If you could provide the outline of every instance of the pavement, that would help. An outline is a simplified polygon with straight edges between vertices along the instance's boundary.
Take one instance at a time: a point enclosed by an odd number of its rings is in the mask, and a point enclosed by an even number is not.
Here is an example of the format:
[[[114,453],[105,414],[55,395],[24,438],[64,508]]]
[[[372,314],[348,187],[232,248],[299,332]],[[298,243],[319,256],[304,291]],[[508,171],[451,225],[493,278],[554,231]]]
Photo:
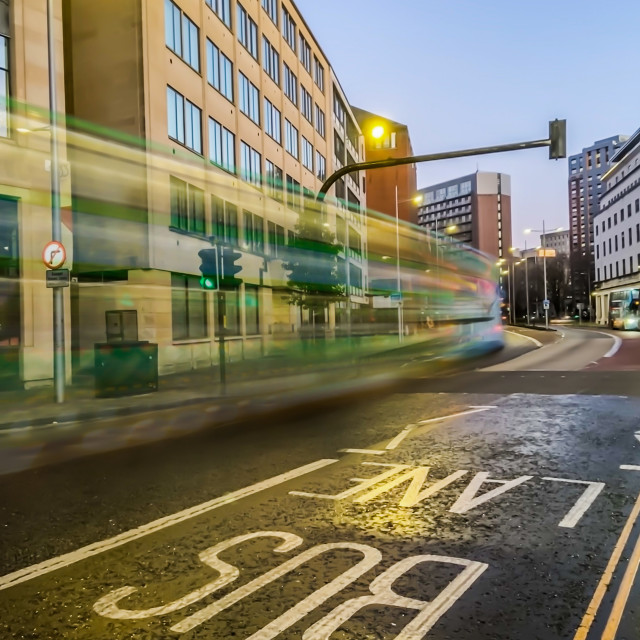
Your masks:
[[[140,639],[171,638],[320,639],[553,640],[637,640],[640,593],[635,578],[640,561],[640,391],[625,396],[594,385],[581,393],[571,391],[585,375],[601,383],[614,373],[640,390],[640,370],[592,370],[588,358],[626,365],[625,343],[636,338],[620,333],[621,346],[612,354],[616,339],[584,331],[575,335],[545,334],[542,348],[532,344],[533,333],[513,328],[506,351],[477,360],[472,371],[412,373],[399,389],[372,392],[345,404],[289,416],[245,421],[166,440],[0,476],[0,638]],[[528,370],[531,354],[545,350],[548,369]],[[527,391],[513,391],[508,384],[529,376]],[[554,353],[572,368],[556,370]],[[484,389],[474,388],[473,376],[486,380]],[[547,378],[556,385],[549,393]]]

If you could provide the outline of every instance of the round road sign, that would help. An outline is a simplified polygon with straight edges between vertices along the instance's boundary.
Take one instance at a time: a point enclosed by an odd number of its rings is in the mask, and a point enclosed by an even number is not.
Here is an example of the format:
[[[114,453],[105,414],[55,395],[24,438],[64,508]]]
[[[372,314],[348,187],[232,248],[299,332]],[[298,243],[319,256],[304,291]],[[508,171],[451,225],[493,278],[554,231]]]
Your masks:
[[[57,241],[51,241],[46,244],[44,248],[42,258],[45,266],[51,269],[57,269],[62,267],[66,260],[66,251],[63,245]]]

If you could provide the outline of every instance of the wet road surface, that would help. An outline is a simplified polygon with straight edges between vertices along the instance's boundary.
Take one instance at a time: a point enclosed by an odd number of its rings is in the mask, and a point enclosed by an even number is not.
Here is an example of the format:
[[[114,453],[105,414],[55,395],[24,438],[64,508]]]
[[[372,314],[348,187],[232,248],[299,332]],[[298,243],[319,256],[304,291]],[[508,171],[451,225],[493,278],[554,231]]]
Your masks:
[[[10,638],[306,638],[465,639],[602,638],[637,639],[637,589],[630,578],[638,534],[636,501],[640,492],[640,393],[603,393],[616,374],[625,388],[640,390],[640,375],[632,371],[517,371],[482,370],[441,378],[415,379],[400,393],[285,422],[239,425],[163,443],[93,457],[0,478],[2,517],[0,600],[0,636]],[[585,334],[584,342],[598,341],[602,358],[614,341]],[[512,391],[508,384],[526,375],[527,391]],[[586,378],[592,381],[579,391],[565,391]],[[549,376],[555,381],[554,392],[547,391]]]

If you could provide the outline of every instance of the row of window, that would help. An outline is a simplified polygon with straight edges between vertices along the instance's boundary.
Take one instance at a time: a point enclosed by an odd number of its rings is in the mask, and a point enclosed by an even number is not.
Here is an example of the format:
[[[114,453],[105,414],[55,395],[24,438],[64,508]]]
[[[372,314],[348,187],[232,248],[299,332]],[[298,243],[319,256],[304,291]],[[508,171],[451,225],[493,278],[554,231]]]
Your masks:
[[[627,235],[623,232],[618,237],[617,233],[613,238],[608,238],[608,250],[610,255],[615,251],[625,248],[625,238]],[[628,246],[632,246],[633,242],[633,229],[629,227],[628,231]],[[636,234],[636,242],[640,244],[640,223],[638,223],[635,228]],[[607,243],[606,241],[602,243],[602,256],[606,258],[607,252]],[[600,259],[600,245],[596,245],[596,258]],[[620,236],[620,248],[618,240]]]
[[[614,226],[618,224],[618,214],[616,211],[612,216],[610,215],[607,220],[603,220],[601,230],[603,233],[608,228],[609,230],[612,226],[612,220]],[[635,213],[640,213],[640,199],[635,199]],[[620,222],[623,222],[625,218],[625,211],[624,207],[620,209]],[[627,206],[627,217],[630,218],[632,214],[632,206],[630,202]],[[595,231],[596,237],[599,233],[600,229],[596,223],[595,227]]]
[[[621,260],[615,262],[615,276],[614,273],[614,263],[604,266],[601,271],[600,267],[597,268],[596,279],[599,281],[627,275],[627,259],[623,258]],[[628,272],[630,275],[634,275],[634,259],[632,255],[628,259],[629,268]],[[640,269],[640,252],[637,257],[637,269]],[[619,268],[621,264],[622,269]]]
[[[192,276],[173,273],[171,277],[172,295],[172,336],[174,340],[205,339],[209,337],[209,318],[206,292],[202,289],[196,276]],[[244,293],[245,323],[245,335],[256,335],[260,334],[259,311],[259,291],[258,287],[245,284]],[[241,336],[241,292],[236,290],[226,292],[225,301],[225,336]],[[219,334],[217,301],[217,295],[214,299],[214,316],[215,334]]]
[[[165,44],[196,71],[200,72],[199,27],[171,0],[165,0]],[[259,61],[258,38],[258,26],[238,1],[236,9],[237,15],[237,34],[238,40],[256,61]],[[270,77],[279,85],[280,55],[263,34],[263,67]],[[282,35],[292,49],[296,51],[296,25],[287,10],[283,7]],[[207,3],[227,26],[231,28],[229,0],[207,0]],[[300,62],[311,76],[311,47],[301,33],[299,39]],[[324,67],[314,53],[314,82],[324,93]],[[277,0],[266,0],[261,4],[271,19],[277,24]],[[296,97],[291,100],[297,105],[297,82],[296,78],[296,88],[290,93]]]

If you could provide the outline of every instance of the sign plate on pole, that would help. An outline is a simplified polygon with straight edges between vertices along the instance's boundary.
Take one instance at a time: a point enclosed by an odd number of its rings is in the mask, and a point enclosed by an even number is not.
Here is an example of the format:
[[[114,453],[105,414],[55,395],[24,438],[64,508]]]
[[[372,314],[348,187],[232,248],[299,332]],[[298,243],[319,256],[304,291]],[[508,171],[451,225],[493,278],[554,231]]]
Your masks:
[[[69,269],[58,269],[54,270],[46,270],[46,287],[48,288],[69,287],[70,283],[70,273]]]
[[[62,267],[66,260],[66,251],[63,245],[57,241],[50,241],[44,247],[42,256],[43,262],[48,269],[58,269]]]
[[[390,295],[390,297],[391,301],[398,302],[400,302],[402,299],[402,293],[400,292],[392,292]]]
[[[549,310],[550,308],[550,304],[549,300],[544,300],[543,302],[543,306],[544,310]]]

